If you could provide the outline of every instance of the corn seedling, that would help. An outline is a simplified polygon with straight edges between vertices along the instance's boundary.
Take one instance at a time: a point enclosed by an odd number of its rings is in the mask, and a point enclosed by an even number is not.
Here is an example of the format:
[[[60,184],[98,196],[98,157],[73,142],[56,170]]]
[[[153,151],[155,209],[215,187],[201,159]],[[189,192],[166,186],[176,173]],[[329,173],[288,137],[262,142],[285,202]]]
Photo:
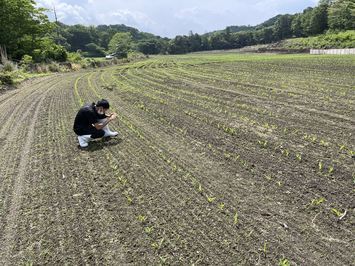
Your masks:
[[[266,148],[268,144],[268,141],[266,140],[258,140],[258,142],[261,148]]]
[[[337,209],[335,208],[333,208],[332,207],[331,212],[339,218],[343,215],[343,213]]]
[[[330,174],[331,175],[334,171],[334,167],[332,166],[330,166],[328,170],[328,174]]]
[[[208,202],[210,203],[214,202],[216,198],[214,197],[207,197]]]
[[[164,265],[166,262],[168,258],[167,256],[163,257],[165,256],[160,256],[159,258],[161,262],[161,265]]]
[[[158,244],[158,248],[156,249],[160,249],[162,246],[165,239],[163,238],[156,244]]]
[[[126,190],[123,192],[123,196],[124,194],[126,198],[128,203],[131,204],[133,203],[133,199],[132,198],[129,194],[129,192],[130,191]]]
[[[159,244],[156,242],[155,242],[151,244],[152,247],[156,249],[160,248],[159,247]]]
[[[265,240],[263,247],[264,258],[265,256],[266,258],[267,252],[267,243]]]
[[[322,197],[318,199],[314,199],[311,201],[311,205],[314,206],[318,206],[324,202],[326,201],[326,199]]]
[[[282,258],[284,259],[280,259],[279,264],[279,266],[290,266],[290,261],[288,259]]]
[[[344,145],[339,145],[340,148],[338,149],[341,151],[345,149],[347,147]]]
[[[329,142],[324,141],[326,140],[321,140],[320,143],[321,146],[325,146],[325,147],[329,146]]]
[[[202,187],[202,186],[199,182],[198,186],[198,190],[201,194],[203,190]]]
[[[129,196],[126,196],[127,201],[130,205],[131,204],[133,203],[133,199]]]
[[[153,231],[153,227],[145,227],[145,229],[144,229],[147,234],[149,234]]]
[[[322,171],[323,167],[323,162],[321,161],[319,161],[318,166],[319,171]]]
[[[224,155],[225,158],[227,159],[231,158],[231,154],[227,152],[225,152]]]
[[[270,181],[271,181],[273,177],[272,176],[271,174],[267,175],[266,174],[265,178]]]
[[[140,215],[136,218],[142,223],[146,221],[146,217],[143,215]]]
[[[301,154],[296,154],[296,157],[299,162],[300,160],[301,162],[302,158]]]
[[[223,203],[221,203],[218,205],[219,209],[223,211],[225,206],[225,204]]]
[[[238,213],[236,212],[233,218],[234,218],[234,224],[237,225],[238,223]]]

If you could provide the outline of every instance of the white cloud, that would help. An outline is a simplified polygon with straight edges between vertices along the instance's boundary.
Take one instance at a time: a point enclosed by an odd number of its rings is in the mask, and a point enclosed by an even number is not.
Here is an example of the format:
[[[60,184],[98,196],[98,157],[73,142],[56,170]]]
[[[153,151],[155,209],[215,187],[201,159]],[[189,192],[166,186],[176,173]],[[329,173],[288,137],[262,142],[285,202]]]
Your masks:
[[[109,12],[103,13],[99,13],[94,15],[94,20],[101,24],[126,24],[130,26],[133,26],[141,28],[147,28],[154,27],[155,24],[156,26],[156,22],[144,13],[137,11],[131,11],[127,9],[122,10],[118,9],[117,10],[113,10]]]
[[[48,9],[49,16],[52,17],[54,16],[53,10],[55,6],[55,8],[58,20],[65,23],[69,23],[73,24],[78,23],[85,24],[90,23],[91,17],[90,19],[90,14],[87,14],[82,6],[75,4],[74,5],[63,2],[61,2],[58,0],[38,0],[37,3],[39,7],[44,7]]]
[[[191,30],[198,33],[221,29],[231,25],[256,25],[280,13],[293,13],[300,12],[308,6],[315,6],[319,0],[205,0],[154,0],[154,1],[142,0],[37,0],[38,4],[48,8],[52,8],[54,2],[59,20],[64,23],[71,24],[79,23],[88,25],[109,24],[124,24],[135,27],[142,31],[146,31],[163,36],[173,37],[177,35],[186,34]],[[53,18],[53,14],[49,17]]]

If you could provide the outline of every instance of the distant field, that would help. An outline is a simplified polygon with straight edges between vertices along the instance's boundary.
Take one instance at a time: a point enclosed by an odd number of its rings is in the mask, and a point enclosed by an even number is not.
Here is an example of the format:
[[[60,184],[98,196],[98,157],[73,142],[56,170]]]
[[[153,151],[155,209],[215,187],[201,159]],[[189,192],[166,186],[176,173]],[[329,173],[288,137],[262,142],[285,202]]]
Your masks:
[[[57,264],[151,265],[352,265],[354,258],[355,114],[355,57],[295,55],[264,55],[217,53],[176,56],[157,56],[141,62],[107,68],[49,76],[26,83],[19,89],[0,94],[0,220],[0,260],[1,264]],[[120,133],[120,138],[92,143],[89,151],[78,151],[76,138],[72,130],[73,120],[81,104],[106,97],[120,117],[111,126]]]

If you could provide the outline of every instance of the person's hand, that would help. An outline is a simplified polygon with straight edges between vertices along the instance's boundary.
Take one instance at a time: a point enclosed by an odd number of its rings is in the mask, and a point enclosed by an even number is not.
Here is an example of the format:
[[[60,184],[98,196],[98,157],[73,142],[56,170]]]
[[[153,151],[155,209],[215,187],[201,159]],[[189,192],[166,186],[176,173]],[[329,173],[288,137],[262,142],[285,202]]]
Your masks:
[[[117,118],[117,114],[116,113],[112,113],[110,116],[110,120],[113,120]]]

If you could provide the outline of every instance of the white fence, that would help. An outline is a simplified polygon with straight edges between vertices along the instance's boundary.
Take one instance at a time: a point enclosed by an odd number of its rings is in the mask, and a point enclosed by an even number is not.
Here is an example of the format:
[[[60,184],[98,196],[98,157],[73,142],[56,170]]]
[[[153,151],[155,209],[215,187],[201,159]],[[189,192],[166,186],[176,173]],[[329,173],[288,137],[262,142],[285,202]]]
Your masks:
[[[310,50],[310,54],[315,55],[324,55],[322,54],[331,55],[351,55],[349,54],[355,55],[355,48],[349,48],[345,49],[312,49]]]

